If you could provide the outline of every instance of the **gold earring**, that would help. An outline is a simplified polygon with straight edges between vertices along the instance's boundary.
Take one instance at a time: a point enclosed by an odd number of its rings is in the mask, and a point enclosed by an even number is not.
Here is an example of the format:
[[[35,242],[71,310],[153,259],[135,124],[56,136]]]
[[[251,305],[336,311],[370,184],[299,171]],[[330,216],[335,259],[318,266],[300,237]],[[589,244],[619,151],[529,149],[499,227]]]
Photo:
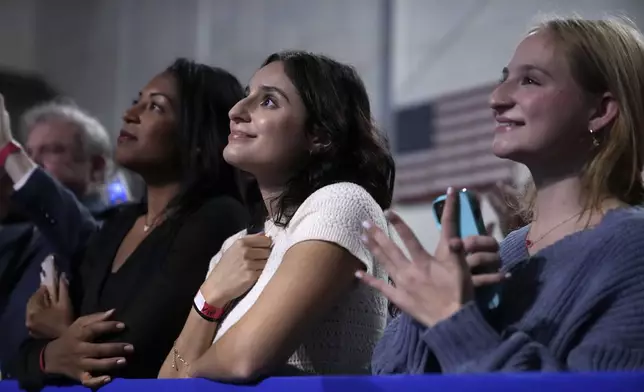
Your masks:
[[[600,141],[595,131],[591,128],[589,130],[592,140],[594,146],[597,147],[600,145]]]

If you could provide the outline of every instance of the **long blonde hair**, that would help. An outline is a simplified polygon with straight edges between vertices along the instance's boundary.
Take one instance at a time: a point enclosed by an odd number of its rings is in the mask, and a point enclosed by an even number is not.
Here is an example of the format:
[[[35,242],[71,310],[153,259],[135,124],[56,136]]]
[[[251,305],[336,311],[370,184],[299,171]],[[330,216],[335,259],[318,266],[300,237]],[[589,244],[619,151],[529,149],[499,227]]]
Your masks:
[[[590,95],[600,95],[610,91],[618,105],[619,111],[615,119],[603,129],[594,131],[599,143],[595,152],[580,173],[582,185],[584,213],[600,210],[604,200],[613,197],[629,205],[638,205],[644,203],[644,186],[641,173],[643,168],[644,110],[644,36],[629,20],[616,18],[597,20],[591,20],[575,17],[571,18],[551,18],[537,24],[530,32],[546,31],[567,59],[572,74],[579,86]],[[520,211],[527,220],[532,220],[535,202],[536,190],[533,182],[529,181],[526,187]]]

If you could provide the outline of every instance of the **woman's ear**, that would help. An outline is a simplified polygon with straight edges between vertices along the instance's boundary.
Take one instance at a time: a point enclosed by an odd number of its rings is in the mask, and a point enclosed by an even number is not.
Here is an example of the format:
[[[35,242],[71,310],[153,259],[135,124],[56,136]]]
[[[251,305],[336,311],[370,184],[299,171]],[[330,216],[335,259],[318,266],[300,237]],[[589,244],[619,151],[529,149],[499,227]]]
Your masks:
[[[330,139],[328,137],[324,137],[319,135],[314,135],[310,140],[310,144],[309,151],[311,153],[317,153],[325,150],[330,147],[331,143]]]
[[[599,101],[592,115],[588,125],[588,129],[601,133],[603,129],[615,120],[619,113],[619,106],[617,101],[610,92],[605,92]]]

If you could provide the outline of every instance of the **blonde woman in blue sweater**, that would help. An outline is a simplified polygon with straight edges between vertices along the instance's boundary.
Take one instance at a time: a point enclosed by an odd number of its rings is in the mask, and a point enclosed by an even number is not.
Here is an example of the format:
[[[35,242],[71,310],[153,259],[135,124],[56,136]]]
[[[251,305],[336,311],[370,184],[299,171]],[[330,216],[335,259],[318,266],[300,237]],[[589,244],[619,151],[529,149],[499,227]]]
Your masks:
[[[644,369],[644,211],[639,207],[644,201],[642,178],[644,130],[644,39],[637,29],[620,20],[553,19],[538,25],[520,42],[501,79],[490,100],[497,123],[493,148],[495,155],[527,165],[534,180],[526,195],[526,210],[532,223],[510,234],[500,245],[502,273],[491,276],[490,282],[501,282],[501,304],[493,311],[476,306],[472,280],[463,250],[469,239],[457,239],[452,221],[455,206],[454,191],[448,199],[443,220],[448,222],[434,256],[420,246],[407,226],[393,213],[389,219],[404,239],[410,254],[409,259],[373,225],[368,224],[364,239],[372,252],[396,282],[396,288],[361,272],[356,273],[365,283],[377,288],[404,312],[390,324],[373,354],[372,371],[378,374],[441,372],[540,371],[607,371]]]

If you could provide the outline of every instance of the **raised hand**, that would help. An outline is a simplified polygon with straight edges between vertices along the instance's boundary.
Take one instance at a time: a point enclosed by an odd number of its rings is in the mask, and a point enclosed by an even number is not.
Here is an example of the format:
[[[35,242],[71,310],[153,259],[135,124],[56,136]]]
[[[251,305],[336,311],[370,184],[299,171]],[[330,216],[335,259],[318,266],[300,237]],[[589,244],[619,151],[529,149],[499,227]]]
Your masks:
[[[457,222],[458,197],[451,187],[447,193],[447,198],[443,212],[441,236],[435,255],[428,253],[422,246],[408,225],[396,213],[390,212],[386,216],[396,230],[408,251],[411,258],[407,258],[401,249],[381,230],[375,225],[365,222],[365,231],[363,240],[375,258],[386,270],[396,285],[394,286],[361,271],[356,272],[356,276],[364,282],[378,290],[399,308],[426,326],[432,326],[455,313],[466,303],[474,299],[474,286],[465,255],[464,242],[458,237]]]
[[[510,276],[500,272],[501,262],[499,251],[499,245],[495,238],[489,235],[485,236],[473,236],[463,239],[464,249],[466,255],[466,262],[469,268],[472,278],[472,282],[475,288],[497,284]]]
[[[5,107],[4,97],[0,93],[0,149],[8,143],[13,140],[13,135],[11,131],[11,126],[9,113],[7,111]]]

